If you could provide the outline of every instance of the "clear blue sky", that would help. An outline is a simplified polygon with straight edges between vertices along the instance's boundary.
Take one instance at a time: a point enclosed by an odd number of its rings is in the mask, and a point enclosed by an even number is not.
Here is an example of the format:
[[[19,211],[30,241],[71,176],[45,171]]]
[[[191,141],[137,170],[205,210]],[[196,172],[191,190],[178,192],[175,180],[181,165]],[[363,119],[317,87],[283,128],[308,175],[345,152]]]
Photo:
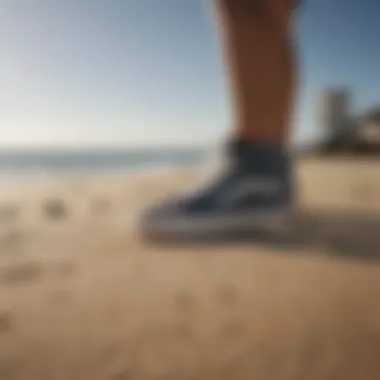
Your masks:
[[[206,0],[3,0],[0,5],[0,145],[17,146],[80,146],[208,143],[228,131],[229,110],[220,52]],[[355,90],[357,107],[362,108],[380,102],[380,21],[380,0],[305,0],[307,4],[300,13],[295,28],[297,32],[301,67],[300,98],[295,119],[296,140],[308,140],[317,134],[314,103],[319,91],[327,86],[346,85]]]

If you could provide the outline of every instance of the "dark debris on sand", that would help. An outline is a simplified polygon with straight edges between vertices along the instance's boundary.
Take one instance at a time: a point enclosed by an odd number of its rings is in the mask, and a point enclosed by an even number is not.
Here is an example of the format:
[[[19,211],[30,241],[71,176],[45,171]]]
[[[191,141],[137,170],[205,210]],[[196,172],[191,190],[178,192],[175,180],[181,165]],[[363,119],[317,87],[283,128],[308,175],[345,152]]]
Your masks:
[[[6,333],[10,330],[12,329],[12,317],[10,312],[8,311],[4,311],[0,310],[0,334]]]
[[[68,215],[68,208],[66,204],[63,200],[59,199],[51,199],[47,201],[46,201],[43,207],[43,211],[45,216],[50,219],[55,220],[60,220],[65,219]]]

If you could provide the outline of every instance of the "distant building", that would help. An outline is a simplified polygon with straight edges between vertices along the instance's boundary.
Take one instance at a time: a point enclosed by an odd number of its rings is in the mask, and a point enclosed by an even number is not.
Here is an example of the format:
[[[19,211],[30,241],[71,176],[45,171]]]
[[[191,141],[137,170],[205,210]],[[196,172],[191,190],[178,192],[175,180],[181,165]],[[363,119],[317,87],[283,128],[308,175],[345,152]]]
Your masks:
[[[373,153],[380,153],[380,105],[365,111],[361,116],[353,115],[352,110],[352,94],[350,90],[345,88],[341,89],[331,89],[326,91],[322,94],[319,109],[319,117],[320,123],[323,127],[327,136],[327,140],[322,149],[327,152],[332,152]]]
[[[348,126],[348,122],[352,117],[351,113],[352,93],[347,89],[329,89],[322,94],[320,102],[319,115],[320,121],[328,134],[341,134]]]
[[[367,144],[380,145],[380,106],[367,110],[365,114],[358,119],[358,126],[356,132],[356,138],[361,141]]]

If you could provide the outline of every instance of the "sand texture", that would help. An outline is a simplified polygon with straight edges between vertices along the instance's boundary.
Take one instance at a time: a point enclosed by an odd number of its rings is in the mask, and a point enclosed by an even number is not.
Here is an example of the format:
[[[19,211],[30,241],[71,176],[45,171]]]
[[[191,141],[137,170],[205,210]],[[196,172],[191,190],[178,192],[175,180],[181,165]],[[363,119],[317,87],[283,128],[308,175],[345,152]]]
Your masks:
[[[154,173],[94,176],[89,178],[3,182],[0,188],[0,380],[225,380],[376,380],[380,379],[380,161],[361,161],[304,159],[298,163],[297,174],[300,184],[298,221],[285,239],[268,238],[175,244],[153,244],[143,240],[133,227],[134,215],[146,204],[185,187],[197,178],[197,170],[171,170]]]

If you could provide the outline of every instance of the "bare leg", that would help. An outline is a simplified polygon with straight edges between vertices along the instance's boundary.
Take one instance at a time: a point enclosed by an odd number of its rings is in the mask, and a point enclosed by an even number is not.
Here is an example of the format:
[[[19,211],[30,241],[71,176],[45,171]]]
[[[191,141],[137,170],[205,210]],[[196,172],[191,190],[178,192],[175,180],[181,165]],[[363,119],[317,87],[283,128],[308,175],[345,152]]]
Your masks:
[[[261,141],[283,145],[288,134],[288,129],[293,97],[293,55],[291,43],[290,18],[292,10],[291,0],[214,0],[218,17],[228,65],[228,73],[230,78],[235,127],[239,138],[251,141]]]

